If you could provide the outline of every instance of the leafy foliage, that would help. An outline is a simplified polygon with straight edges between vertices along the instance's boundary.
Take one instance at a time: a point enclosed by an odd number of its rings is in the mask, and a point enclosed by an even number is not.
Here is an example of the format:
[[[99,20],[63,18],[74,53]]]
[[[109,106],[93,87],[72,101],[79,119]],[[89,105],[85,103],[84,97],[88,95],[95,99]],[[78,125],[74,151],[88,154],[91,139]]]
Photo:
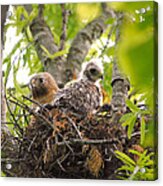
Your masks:
[[[128,137],[130,140],[132,133],[132,132],[136,123],[137,121],[138,123],[137,119],[139,119],[140,124],[141,128],[140,126],[141,138],[141,142],[140,140],[141,145],[143,145],[145,140],[145,135],[146,125],[145,118],[149,117],[151,113],[150,112],[149,110],[144,110],[143,108],[143,110],[139,108],[129,100],[126,100],[126,103],[129,108],[131,111],[131,112],[126,114],[121,117],[120,122],[122,122],[122,126],[124,127],[128,126]]]
[[[142,3],[139,2],[135,3],[130,3],[126,7],[129,11],[133,10],[132,13],[132,17],[128,17],[126,21],[124,22],[122,31],[123,35],[119,44],[118,56],[120,65],[122,69],[129,77],[134,87],[141,93],[145,93],[146,101],[147,105],[150,105],[150,109],[153,110],[153,103],[150,98],[153,96],[153,84],[154,72],[155,68],[154,67],[154,63],[157,63],[157,56],[154,49],[154,44],[155,40],[152,38],[155,38],[155,29],[158,28],[153,26],[155,26],[153,21],[156,15],[154,4],[153,2],[146,2]],[[125,4],[121,6],[123,10]],[[132,23],[129,24],[131,21],[132,18]],[[148,71],[147,69],[148,66]]]
[[[104,80],[102,84],[105,92],[104,103],[110,103],[112,96],[112,89],[111,82],[114,57],[118,58],[118,61],[121,69],[130,81],[132,91],[136,91],[136,94],[131,98],[126,100],[126,104],[129,110],[129,112],[122,116],[120,120],[122,126],[127,128],[128,138],[131,140],[134,128],[138,128],[141,134],[140,144],[144,147],[155,147],[156,130],[155,111],[155,97],[157,94],[157,69],[157,56],[155,48],[157,45],[157,25],[153,22],[156,16],[157,6],[154,2],[108,2],[108,7],[118,11],[123,11],[125,16],[120,32],[120,41],[116,44],[116,32],[114,29],[110,36],[111,27],[115,24],[115,19],[109,19],[106,23],[108,27],[99,39],[93,44],[86,57],[86,60],[96,57],[100,58],[103,63],[104,69]],[[35,17],[38,15],[38,5],[32,5],[32,10],[29,14],[24,6],[10,7],[12,13],[9,17],[5,25],[6,43],[3,57],[4,83],[6,91],[6,97],[13,99],[13,95],[22,102],[30,106],[30,102],[24,99],[22,95],[30,96],[30,92],[28,88],[28,82],[26,78],[33,74],[44,70],[44,67],[38,56],[30,29],[30,25]],[[74,4],[70,3],[65,6],[69,13],[67,27],[67,36],[64,50],[52,54],[43,46],[41,46],[45,56],[50,59],[54,59],[61,56],[66,56],[73,40],[78,32],[94,19],[102,13],[101,5],[98,3],[84,4],[86,3]],[[118,159],[119,159],[125,164],[118,169],[118,173],[124,173],[120,175],[122,179],[145,180],[150,180],[154,179],[154,161],[153,154],[146,151],[142,153],[130,149],[130,154],[136,155],[140,158],[136,161],[128,155],[118,151],[115,152]],[[62,30],[62,13],[60,4],[46,4],[43,11],[44,18],[52,33],[56,44],[60,46]],[[29,121],[29,114],[11,102],[8,102],[7,121],[11,131],[15,136],[19,136],[17,128],[21,127],[22,131]],[[20,75],[22,71],[25,72],[23,79]],[[14,46],[10,46],[10,43],[14,43]],[[141,107],[142,103],[145,106]]]
[[[146,149],[143,153],[133,150],[129,150],[129,153],[133,155],[138,157],[138,159],[136,162],[127,155],[126,154],[119,151],[117,151],[115,152],[118,159],[119,159],[123,162],[124,166],[123,164],[117,171],[119,176],[118,177],[122,179],[135,180],[154,180],[156,175],[155,168],[155,164],[154,153],[148,153]]]

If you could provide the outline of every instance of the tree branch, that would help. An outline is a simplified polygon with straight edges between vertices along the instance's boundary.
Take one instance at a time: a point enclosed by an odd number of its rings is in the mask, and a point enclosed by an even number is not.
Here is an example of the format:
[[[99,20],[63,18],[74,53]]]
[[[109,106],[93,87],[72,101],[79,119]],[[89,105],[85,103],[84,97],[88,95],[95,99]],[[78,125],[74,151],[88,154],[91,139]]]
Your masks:
[[[67,34],[66,36],[66,33],[67,25],[68,17],[69,13],[68,10],[65,9],[65,4],[61,4],[62,14],[62,33],[60,39],[60,46],[59,50],[63,50],[65,46],[65,42]]]
[[[5,123],[6,121],[6,105],[5,94],[3,82],[3,74],[1,70],[0,71],[0,79],[1,95],[1,109],[0,107],[1,115],[1,122]],[[4,42],[4,26],[6,19],[6,17],[9,5],[1,5],[1,52],[0,59],[1,57],[0,61],[2,61],[2,53]],[[7,136],[5,135],[10,135],[10,133],[6,125],[2,125],[4,126],[1,126],[2,133],[5,133],[2,135]]]
[[[110,12],[104,12],[103,15],[95,19],[87,25],[86,26],[86,27],[79,32],[73,41],[67,57],[67,62],[66,67],[65,74],[69,74],[68,75],[65,80],[65,82],[67,82],[71,80],[73,78],[74,74],[74,72],[76,77],[79,73],[81,69],[81,65],[83,62],[93,42],[99,38],[107,27],[107,24],[105,23],[112,15],[111,16]]]
[[[45,57],[44,52],[41,46],[43,46],[48,50],[50,54],[54,54],[60,50],[64,47],[64,42],[66,35],[66,29],[67,15],[65,14],[65,10],[64,5],[62,5],[63,21],[63,26],[62,28],[63,32],[61,38],[62,38],[60,47],[55,44],[52,33],[50,29],[47,25],[44,19],[43,14],[37,16],[33,21],[30,27],[33,37],[34,37],[35,45],[38,55],[43,64],[45,71],[51,73],[57,82],[59,86],[59,87],[63,87],[65,83],[73,79],[74,76],[77,77],[81,69],[81,65],[83,62],[93,42],[101,36],[101,35],[107,27],[107,24],[105,23],[109,18],[113,16],[113,14],[111,11],[105,12],[102,15],[91,22],[83,29],[79,32],[72,43],[72,44],[67,57],[67,61],[63,56],[53,59],[49,59],[46,55]]]
[[[43,5],[40,5],[39,8],[39,13],[37,17],[33,20],[30,26],[31,31],[34,39],[35,45],[36,50],[40,59],[43,64],[44,68],[44,70],[52,74],[59,86],[59,87],[63,87],[63,71],[64,67],[65,59],[64,57],[58,57],[54,59],[50,59],[46,56],[44,54],[44,50],[43,52],[42,46],[46,48],[49,52],[51,54],[58,52],[59,48],[55,42],[51,31],[47,24],[46,23],[43,16]],[[26,10],[30,13],[31,10],[30,5],[26,5],[28,6],[25,6]]]
[[[3,44],[4,40],[4,33],[3,35],[4,29],[4,25],[6,20],[6,16],[9,6],[10,5],[1,5],[1,43],[3,47],[4,42]]]
[[[113,89],[112,98],[112,102],[113,111],[116,112],[125,113],[126,111],[126,106],[125,101],[128,96],[128,91],[130,87],[129,81],[126,78],[120,71],[118,64],[117,58],[115,55],[114,59],[113,64],[112,83],[111,81]],[[120,31],[123,20],[124,14],[120,12],[117,12],[117,16],[116,39],[115,43],[116,45],[116,49],[117,51],[117,47],[119,40],[120,42]],[[114,117],[115,121],[117,120]]]
[[[111,144],[116,143],[119,141],[116,139],[91,139],[87,140],[81,139],[69,139],[71,140],[55,143],[59,146],[63,146],[62,145],[68,144],[72,145],[70,144],[77,145],[92,145],[107,144]]]

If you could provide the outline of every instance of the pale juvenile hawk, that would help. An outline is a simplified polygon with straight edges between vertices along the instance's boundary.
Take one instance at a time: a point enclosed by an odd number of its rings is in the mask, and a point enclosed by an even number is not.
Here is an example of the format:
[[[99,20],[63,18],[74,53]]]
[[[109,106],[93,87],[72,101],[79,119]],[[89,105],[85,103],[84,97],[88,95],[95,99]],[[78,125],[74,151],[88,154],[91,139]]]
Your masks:
[[[76,117],[81,118],[85,117],[89,114],[94,113],[101,105],[102,97],[102,93],[101,93],[99,81],[103,78],[103,70],[100,65],[98,65],[96,61],[90,61],[92,62],[84,63],[82,71],[78,80],[74,81],[66,86],[62,89],[58,91],[55,97],[54,101],[53,108],[57,108],[61,111],[65,113],[70,113]]]

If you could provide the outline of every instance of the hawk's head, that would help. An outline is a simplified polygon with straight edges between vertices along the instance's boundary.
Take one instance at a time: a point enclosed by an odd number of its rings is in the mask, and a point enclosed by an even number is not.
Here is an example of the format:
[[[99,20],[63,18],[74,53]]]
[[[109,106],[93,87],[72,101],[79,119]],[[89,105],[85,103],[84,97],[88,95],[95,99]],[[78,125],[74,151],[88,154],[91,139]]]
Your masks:
[[[36,99],[40,97],[44,96],[50,93],[50,92],[54,93],[52,92],[57,92],[58,88],[58,87],[55,81],[51,75],[49,73],[45,72],[40,72],[42,73],[39,73],[33,76],[32,77],[30,80],[29,86],[32,92],[33,98]]]
[[[103,70],[100,66],[100,65],[93,61],[94,62],[88,62],[84,68],[82,72],[82,78],[86,79],[90,81],[95,82],[98,80],[103,79]]]

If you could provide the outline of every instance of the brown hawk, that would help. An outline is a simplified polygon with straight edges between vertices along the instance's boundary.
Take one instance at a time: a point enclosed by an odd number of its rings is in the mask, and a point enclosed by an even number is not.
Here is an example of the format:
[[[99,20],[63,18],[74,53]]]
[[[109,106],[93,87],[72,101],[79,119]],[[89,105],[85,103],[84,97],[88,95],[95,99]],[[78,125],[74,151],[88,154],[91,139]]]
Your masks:
[[[32,96],[34,101],[38,102],[38,103],[43,105],[44,104],[52,104],[56,93],[59,89],[56,82],[52,76],[52,75],[46,72],[42,72],[33,76],[30,80],[29,86],[32,92]],[[36,106],[35,104],[34,107]]]
[[[34,100],[33,107],[38,113],[38,109],[40,109],[39,105],[38,104],[42,105],[47,104],[52,104],[54,100],[56,93],[59,89],[55,80],[52,76],[52,75],[46,72],[43,72],[36,74],[32,76],[29,83],[29,87],[31,91],[32,95],[33,102]],[[31,127],[31,131],[34,125],[35,126],[38,121],[39,123],[39,118],[33,115],[31,118],[29,125],[29,127],[28,131]]]

